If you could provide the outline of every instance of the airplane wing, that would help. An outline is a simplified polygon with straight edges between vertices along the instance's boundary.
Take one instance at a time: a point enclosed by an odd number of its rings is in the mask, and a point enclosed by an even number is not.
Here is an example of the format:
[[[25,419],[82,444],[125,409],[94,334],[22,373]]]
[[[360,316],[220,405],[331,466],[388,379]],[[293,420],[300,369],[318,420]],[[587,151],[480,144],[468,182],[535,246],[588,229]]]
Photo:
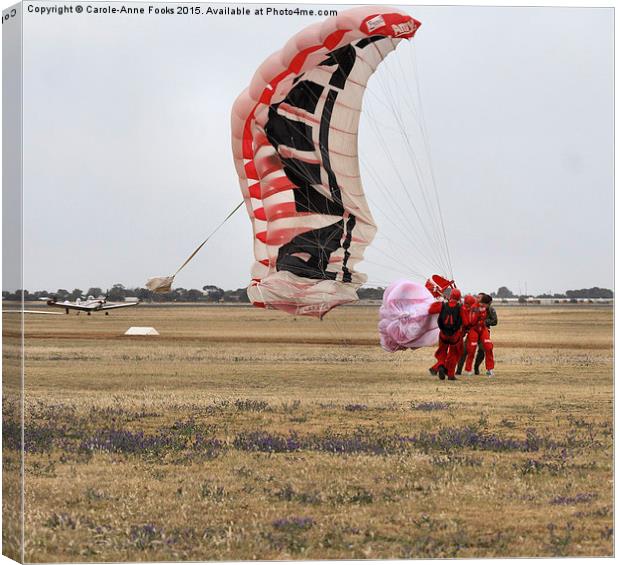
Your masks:
[[[99,310],[107,310],[120,308],[124,308],[134,306],[136,306],[140,303],[136,302],[128,302],[126,303],[113,303],[107,304],[107,303],[100,307]]]
[[[48,302],[48,305],[54,307],[65,309],[83,311],[95,311],[98,309],[100,309],[98,304],[86,305],[80,305],[73,303],[61,303],[57,302],[53,303]]]
[[[58,312],[39,311],[37,310],[3,310],[2,313],[15,313],[34,314],[53,315],[62,316],[62,314]]]

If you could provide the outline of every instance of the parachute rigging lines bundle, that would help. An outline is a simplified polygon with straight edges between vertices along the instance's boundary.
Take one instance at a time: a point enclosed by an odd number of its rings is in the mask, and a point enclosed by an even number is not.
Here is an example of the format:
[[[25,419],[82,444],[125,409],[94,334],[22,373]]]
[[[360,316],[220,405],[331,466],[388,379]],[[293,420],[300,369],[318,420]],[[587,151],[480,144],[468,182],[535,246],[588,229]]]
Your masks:
[[[394,55],[385,59],[370,79],[366,92],[359,132],[361,170],[366,193],[373,212],[377,214],[380,230],[375,241],[365,254],[365,262],[376,264],[375,257],[379,256],[383,268],[409,278],[424,280],[431,271],[441,273],[444,278],[453,279],[452,265],[436,179],[431,160],[430,144],[425,123],[420,86],[422,81],[417,69],[416,41],[403,43]]]
[[[292,313],[321,317],[335,306],[357,300],[357,289],[368,279],[355,269],[378,230],[362,189],[357,142],[362,102],[368,81],[377,68],[403,39],[412,39],[421,23],[397,9],[382,6],[358,8],[342,12],[337,16],[310,26],[291,38],[284,48],[271,56],[259,67],[248,89],[239,96],[232,109],[232,147],[242,193],[253,226],[255,262],[248,294],[254,305],[276,308]]]
[[[243,204],[243,200],[220,222],[187,258],[175,272],[174,274],[167,276],[158,276],[149,278],[145,284],[145,287],[150,290],[157,293],[165,293],[170,292],[175,278],[178,274],[198,253],[202,248],[210,239],[236,212]]]

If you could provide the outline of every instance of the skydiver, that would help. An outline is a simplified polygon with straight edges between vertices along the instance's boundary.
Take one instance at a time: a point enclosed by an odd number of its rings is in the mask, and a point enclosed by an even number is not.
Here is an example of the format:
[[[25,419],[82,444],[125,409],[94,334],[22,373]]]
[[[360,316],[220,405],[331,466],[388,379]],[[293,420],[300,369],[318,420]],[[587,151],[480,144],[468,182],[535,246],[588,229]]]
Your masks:
[[[491,304],[493,300],[491,296],[485,293],[479,293],[479,301],[485,303],[487,306],[487,318],[485,322],[490,334],[490,328],[496,326],[498,322],[497,312]],[[474,364],[474,369],[479,375],[479,368],[482,362],[485,358],[485,349],[479,346],[479,347]]]
[[[430,370],[431,374],[437,373],[440,379],[456,380],[455,373],[457,363],[460,357],[463,344],[463,326],[469,324],[469,316],[468,312],[461,303],[461,291],[457,288],[453,288],[447,301],[440,300],[432,304],[429,309],[429,314],[438,314],[438,324],[440,329],[439,338],[439,344],[435,354],[437,362]]]
[[[491,307],[492,297],[485,293],[478,293],[477,298],[478,302],[482,302],[487,305],[487,317],[485,321],[487,328],[497,325],[498,321],[497,314],[495,309],[492,305]],[[478,348],[474,363],[474,374],[479,375],[480,373],[480,366],[485,358],[485,350],[482,341],[478,340]],[[456,371],[456,375],[461,375],[464,364],[465,365],[467,354],[466,348],[464,348]]]
[[[468,313],[468,320],[466,325],[464,324],[462,329],[463,341],[460,358],[459,358],[455,375],[462,375],[462,368],[465,363],[467,355],[467,351],[466,347],[467,341],[467,337],[475,320],[472,315],[472,311],[478,304],[477,298],[470,294],[467,294],[464,298],[464,307]]]
[[[491,340],[489,327],[497,324],[497,316],[494,308],[489,305],[492,300],[490,296],[484,293],[480,293],[478,304],[472,311],[472,319],[471,328],[468,333],[467,340],[467,357],[465,366],[466,374],[472,375],[472,365],[474,361],[474,355],[478,346],[478,353],[476,357],[475,374],[479,374],[479,367],[484,359],[487,372],[487,376],[494,376],[494,365],[493,344]]]

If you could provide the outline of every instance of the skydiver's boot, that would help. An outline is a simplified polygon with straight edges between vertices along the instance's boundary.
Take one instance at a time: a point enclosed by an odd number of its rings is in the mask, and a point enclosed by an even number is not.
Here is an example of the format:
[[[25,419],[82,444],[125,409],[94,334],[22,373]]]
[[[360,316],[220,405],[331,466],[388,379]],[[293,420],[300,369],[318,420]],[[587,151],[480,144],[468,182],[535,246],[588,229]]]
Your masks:
[[[438,369],[438,375],[440,380],[445,380],[447,372],[446,373],[446,369],[444,365],[440,365]]]
[[[436,376],[438,374],[438,370],[433,367],[430,367],[429,369],[429,373],[434,376]]]
[[[480,365],[475,365],[474,368],[474,374],[476,375],[480,375]]]
[[[459,380],[455,377],[457,376],[451,375],[453,376],[448,376],[448,380],[453,381]]]

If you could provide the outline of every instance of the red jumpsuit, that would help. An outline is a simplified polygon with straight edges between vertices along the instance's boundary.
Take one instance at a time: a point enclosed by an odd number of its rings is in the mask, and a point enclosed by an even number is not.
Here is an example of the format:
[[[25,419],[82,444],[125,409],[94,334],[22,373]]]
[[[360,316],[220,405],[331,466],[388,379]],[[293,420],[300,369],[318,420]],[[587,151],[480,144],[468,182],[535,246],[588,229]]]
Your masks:
[[[432,368],[437,371],[442,364],[446,368],[446,372],[449,378],[454,378],[457,364],[462,353],[463,343],[463,326],[469,325],[469,311],[462,305],[460,310],[462,322],[461,328],[451,335],[447,335],[440,331],[439,336],[439,344],[435,354],[437,362]],[[429,309],[429,314],[438,314],[442,311],[443,302],[439,301],[432,304]],[[456,306],[458,302],[449,299],[448,306],[452,307]]]
[[[462,338],[463,338],[461,350],[461,355],[459,359],[459,363],[457,363],[457,367],[462,365],[461,360],[466,361],[467,346],[467,342],[469,334],[472,328],[475,324],[477,319],[477,313],[475,309],[478,305],[477,301],[473,305],[464,304],[463,306],[467,313],[467,319],[463,321],[462,332]]]
[[[485,323],[487,316],[487,309],[486,305],[478,303],[471,311],[471,328],[467,335],[466,341],[467,357],[465,366],[465,370],[469,372],[472,368],[478,342],[481,341],[485,352],[485,365],[487,370],[494,370],[493,344],[490,338],[490,333],[488,328]]]

